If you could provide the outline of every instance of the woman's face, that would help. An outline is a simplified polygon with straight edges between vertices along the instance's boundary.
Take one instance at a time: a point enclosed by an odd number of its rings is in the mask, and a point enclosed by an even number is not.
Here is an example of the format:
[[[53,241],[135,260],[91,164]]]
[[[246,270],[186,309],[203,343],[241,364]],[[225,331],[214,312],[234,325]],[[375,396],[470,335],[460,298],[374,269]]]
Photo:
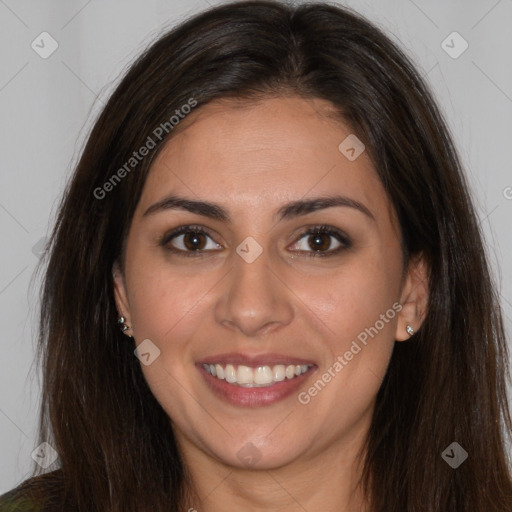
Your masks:
[[[144,375],[156,399],[169,416],[186,457],[207,456],[232,466],[270,468],[312,459],[337,445],[339,453],[353,453],[367,432],[377,392],[385,373],[396,340],[406,340],[405,323],[417,328],[419,320],[415,303],[418,286],[411,273],[404,275],[400,236],[395,214],[368,156],[351,136],[350,128],[325,114],[331,105],[323,100],[280,98],[242,105],[214,102],[189,116],[152,165],[128,235],[123,278],[115,277],[116,301],[139,346]]]

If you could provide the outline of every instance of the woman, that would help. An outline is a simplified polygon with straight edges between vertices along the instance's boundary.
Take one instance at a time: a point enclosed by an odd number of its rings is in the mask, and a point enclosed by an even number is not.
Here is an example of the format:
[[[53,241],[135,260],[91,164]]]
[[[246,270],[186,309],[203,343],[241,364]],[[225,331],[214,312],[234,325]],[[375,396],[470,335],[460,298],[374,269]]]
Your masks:
[[[512,483],[505,443],[512,427],[506,392],[507,352],[500,308],[489,274],[477,220],[455,150],[433,99],[408,59],[378,29],[352,12],[320,3],[295,7],[272,2],[241,2],[212,9],[187,21],[154,43],[129,70],[96,122],[62,203],[50,247],[42,303],[40,353],[45,368],[40,437],[57,451],[59,469],[35,476],[4,497],[5,509],[105,511],[315,510],[504,512],[512,510]]]

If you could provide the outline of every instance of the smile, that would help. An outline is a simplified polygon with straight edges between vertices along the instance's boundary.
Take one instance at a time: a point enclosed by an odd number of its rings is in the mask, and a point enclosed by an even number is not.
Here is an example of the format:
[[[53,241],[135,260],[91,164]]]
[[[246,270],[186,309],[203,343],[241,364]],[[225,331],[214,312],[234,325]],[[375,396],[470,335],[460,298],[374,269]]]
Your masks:
[[[276,404],[297,393],[310,377],[318,368],[316,364],[311,361],[300,359],[293,356],[270,354],[252,356],[234,353],[212,356],[195,364],[203,378],[208,390],[220,400],[233,406],[255,408],[269,406]]]
[[[313,365],[277,364],[273,366],[265,365],[253,368],[248,366],[228,364],[223,365],[218,364],[203,364],[202,366],[208,374],[235,386],[240,386],[249,388],[258,387],[268,387],[287,379],[290,380],[300,376],[308,371]]]

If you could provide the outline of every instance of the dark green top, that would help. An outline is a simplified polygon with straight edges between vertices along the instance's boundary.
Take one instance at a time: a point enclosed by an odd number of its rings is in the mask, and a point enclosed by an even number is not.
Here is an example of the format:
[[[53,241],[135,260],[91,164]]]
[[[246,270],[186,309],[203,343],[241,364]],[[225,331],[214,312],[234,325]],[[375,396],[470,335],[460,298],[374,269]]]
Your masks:
[[[31,497],[25,496],[15,489],[0,497],[0,512],[43,512],[42,503],[40,500],[36,501]]]
[[[59,470],[30,478],[26,480],[10,491],[0,496],[0,512],[53,512],[60,511],[62,505],[61,502],[63,483],[62,472]]]

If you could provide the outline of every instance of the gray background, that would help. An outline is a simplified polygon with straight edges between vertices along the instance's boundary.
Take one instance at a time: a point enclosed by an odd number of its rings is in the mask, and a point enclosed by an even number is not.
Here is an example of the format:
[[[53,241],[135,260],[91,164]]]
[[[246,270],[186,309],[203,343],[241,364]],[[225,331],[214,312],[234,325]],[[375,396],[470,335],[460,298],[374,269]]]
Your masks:
[[[215,2],[211,0],[89,1],[51,0],[0,0],[0,142],[0,226],[2,243],[0,265],[0,495],[26,477],[31,467],[40,392],[39,372],[33,366],[38,298],[38,281],[31,281],[41,245],[53,218],[56,206],[91,123],[109,94],[119,74],[142,49],[164,29]],[[474,190],[476,205],[487,240],[490,258],[499,286],[509,334],[512,327],[512,237],[510,231],[512,216],[512,179],[510,151],[512,144],[512,0],[368,0],[339,2],[354,8],[384,28],[414,59],[432,87],[447,118]],[[59,43],[57,50],[44,60],[30,45],[45,30]],[[442,48],[442,42],[456,30],[470,46],[457,58],[453,58]],[[461,41],[452,37],[447,40],[451,53],[461,51]]]

